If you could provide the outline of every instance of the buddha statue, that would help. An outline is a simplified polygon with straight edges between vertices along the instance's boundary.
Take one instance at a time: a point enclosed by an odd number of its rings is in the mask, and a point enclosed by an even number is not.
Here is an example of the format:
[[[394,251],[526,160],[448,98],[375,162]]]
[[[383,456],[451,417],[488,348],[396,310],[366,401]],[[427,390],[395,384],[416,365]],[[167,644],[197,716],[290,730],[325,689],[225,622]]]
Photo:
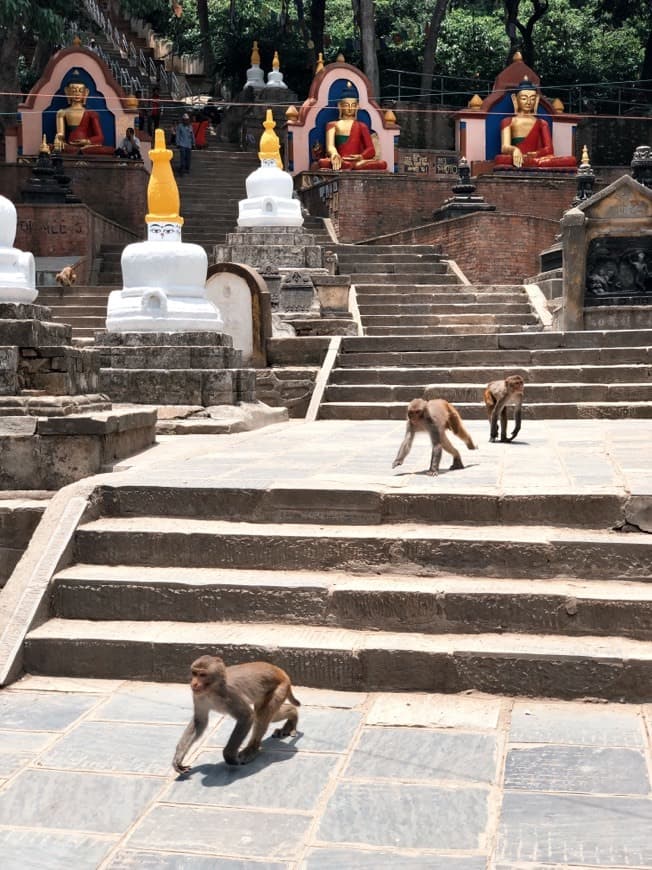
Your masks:
[[[326,157],[319,159],[319,167],[337,170],[387,170],[386,161],[376,159],[376,149],[368,126],[357,119],[359,103],[354,89],[349,81],[338,103],[339,119],[326,124]]]
[[[113,154],[113,148],[104,145],[104,138],[98,112],[84,108],[90,90],[81,82],[71,82],[64,89],[69,105],[65,108],[58,110],[56,117],[56,125],[55,150],[73,154]]]
[[[516,169],[541,169],[574,168],[577,164],[576,158],[572,155],[560,157],[554,155],[550,128],[546,120],[536,115],[539,102],[539,94],[537,88],[525,78],[517,87],[512,97],[515,112],[513,116],[505,118],[501,123],[501,153],[495,157],[495,166],[510,166]]]

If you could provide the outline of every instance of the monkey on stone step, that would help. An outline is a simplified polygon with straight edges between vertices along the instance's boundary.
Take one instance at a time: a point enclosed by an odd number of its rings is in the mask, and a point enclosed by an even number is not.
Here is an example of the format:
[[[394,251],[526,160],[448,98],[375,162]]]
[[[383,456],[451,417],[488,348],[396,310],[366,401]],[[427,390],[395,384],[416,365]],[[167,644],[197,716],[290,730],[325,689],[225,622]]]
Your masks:
[[[490,422],[490,441],[495,442],[498,436],[498,422],[500,417],[501,442],[513,441],[520,430],[521,426],[522,403],[524,396],[524,379],[519,375],[511,375],[504,379],[491,382],[484,391],[483,395]],[[514,428],[508,439],[507,435],[507,405],[514,405]]]
[[[72,265],[67,265],[58,273],[56,274],[55,279],[60,286],[71,286],[75,284],[77,276]]]
[[[465,429],[459,414],[453,405],[442,399],[427,400],[418,397],[410,402],[407,409],[407,422],[405,435],[391,468],[401,465],[411,449],[414,436],[417,431],[427,431],[430,436],[432,447],[429,475],[434,476],[438,474],[443,448],[453,456],[453,463],[450,470],[464,468],[459,452],[449,440],[445,430],[449,429],[463,441],[470,450],[478,449]]]
[[[174,755],[173,768],[182,775],[191,768],[183,764],[183,759],[191,745],[201,736],[207,726],[210,709],[227,714],[236,719],[236,724],[223,751],[225,763],[232,765],[246,764],[255,757],[270,722],[286,719],[284,725],[272,733],[274,737],[295,736],[300,703],[293,695],[290,679],[286,672],[270,663],[257,662],[226,666],[219,656],[204,655],[191,664],[191,686],[194,708],[193,717],[181,736]],[[240,745],[253,727],[252,734],[246,747],[238,753]]]

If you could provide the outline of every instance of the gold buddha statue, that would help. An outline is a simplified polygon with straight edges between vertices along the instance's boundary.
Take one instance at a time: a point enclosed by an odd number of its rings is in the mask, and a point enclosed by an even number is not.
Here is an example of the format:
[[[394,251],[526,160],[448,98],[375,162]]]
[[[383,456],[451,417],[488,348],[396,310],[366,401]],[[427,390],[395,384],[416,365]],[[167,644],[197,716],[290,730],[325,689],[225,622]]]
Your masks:
[[[515,114],[501,121],[501,153],[495,157],[495,165],[510,166],[516,169],[525,168],[555,169],[576,167],[577,163],[575,156],[558,157],[554,155],[550,129],[546,120],[536,115],[539,102],[539,92],[532,83],[526,79],[518,85],[512,97]]]
[[[56,124],[55,150],[77,154],[113,154],[113,148],[104,145],[104,137],[98,113],[92,110],[86,109],[85,104],[90,90],[81,82],[71,82],[64,89],[69,105],[57,111]]]
[[[318,160],[320,168],[339,170],[387,170],[386,161],[376,159],[376,149],[368,126],[357,119],[359,104],[355,90],[349,81],[346,86],[338,103],[339,117],[337,121],[329,122],[326,126],[325,142],[327,157]]]

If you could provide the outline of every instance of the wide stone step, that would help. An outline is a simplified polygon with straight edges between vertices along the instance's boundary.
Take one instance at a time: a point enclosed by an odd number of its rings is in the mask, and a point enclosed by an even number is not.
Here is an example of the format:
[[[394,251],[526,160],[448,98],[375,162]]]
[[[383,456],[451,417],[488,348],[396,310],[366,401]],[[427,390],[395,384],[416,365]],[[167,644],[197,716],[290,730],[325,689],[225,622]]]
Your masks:
[[[652,402],[652,383],[615,383],[527,383],[527,404],[598,403]],[[326,402],[408,402],[415,397],[415,387],[411,385],[379,384],[352,384],[344,385],[332,384],[326,388]],[[482,393],[487,383],[481,382],[471,383],[459,383],[443,382],[433,384],[438,397],[454,403],[482,402]]]
[[[290,671],[295,684],[351,691],[394,691],[459,692],[469,690],[528,696],[588,697],[648,702],[652,697],[652,645],[635,639],[516,634],[428,635],[413,633],[366,632],[347,629],[287,625],[279,622],[258,624],[214,622],[200,623],[72,620],[52,619],[27,634],[24,667],[29,673],[64,676],[185,682],[189,662],[201,652],[219,651],[226,660],[243,662],[264,658]]]
[[[447,350],[460,351],[486,349],[514,350],[513,349],[596,348],[634,347],[647,349],[652,347],[652,330],[608,330],[610,331],[552,332],[524,332],[504,333],[498,336],[468,335],[461,343],[457,336],[424,336],[420,337],[398,336],[394,338],[359,336],[342,337],[342,352],[371,352],[430,351]]]
[[[448,264],[443,261],[442,255],[433,253],[425,254],[399,253],[377,254],[372,251],[357,249],[352,251],[336,246],[332,249],[337,253],[339,264],[355,265],[357,263],[399,264],[439,263],[445,270]]]
[[[426,289],[413,293],[406,293],[403,287],[389,288],[382,288],[383,292],[369,292],[371,285],[361,285],[355,289],[360,310],[369,306],[395,306],[405,304],[417,306],[479,304],[483,305],[520,304],[530,305],[526,294],[503,293],[483,294],[468,292],[464,286],[434,288],[430,291]]]
[[[648,366],[652,364],[652,347],[626,347],[622,348],[579,348],[571,349],[557,348],[546,350],[475,350],[407,351],[358,353],[344,352],[338,358],[338,365],[348,368],[372,367],[379,369],[394,367],[420,367],[425,368],[441,366],[462,368],[466,367],[499,366],[506,372],[518,366],[554,366],[573,366],[577,367],[635,365],[639,363]]]
[[[430,336],[434,335],[495,334],[501,331],[510,332],[514,329],[514,325],[502,325],[493,323],[479,324],[475,323],[467,324],[453,322],[445,325],[438,325],[402,326],[397,325],[391,326],[365,326],[365,335],[372,336]]]
[[[438,306],[429,306],[429,313],[411,313],[398,306],[397,312],[391,315],[369,313],[361,309],[360,313],[365,327],[392,326],[403,327],[411,325],[420,326],[433,326],[450,324],[475,324],[484,325],[490,323],[500,323],[504,325],[518,325],[536,323],[537,319],[527,306],[525,313],[511,313],[501,308],[497,310],[494,306],[489,306],[490,311],[483,311],[483,306],[468,305],[470,306],[443,306],[451,311],[443,310]]]
[[[75,338],[78,334],[77,330],[82,329],[92,330],[103,329],[106,325],[106,310],[103,314],[99,314],[84,316],[61,316],[56,309],[52,309],[53,319],[59,322],[65,323],[69,325],[73,328],[73,335]]]
[[[78,300],[74,300],[75,304],[56,302],[54,300],[50,302],[49,306],[56,319],[66,322],[86,317],[97,317],[106,318],[107,304],[107,298],[95,297],[93,301],[86,304],[77,304]]]
[[[395,284],[412,286],[429,285],[456,285],[460,283],[458,277],[453,274],[436,274],[424,271],[407,273],[403,272],[392,274],[369,272],[357,272],[352,279],[352,283],[378,286],[390,285]]]
[[[603,402],[531,403],[528,394],[528,401],[523,410],[523,418],[540,420],[555,419],[616,419],[620,418],[645,419],[652,419],[652,402],[639,401],[627,402]],[[405,420],[406,406],[405,402],[326,402],[321,404],[319,410],[319,419],[326,420]],[[486,411],[479,401],[469,404],[456,401],[455,405],[463,419],[486,419]]]
[[[460,526],[413,524],[334,527],[291,523],[280,525],[185,519],[182,528],[175,518],[160,517],[102,518],[79,528],[75,535],[74,550],[77,561],[92,564],[264,569],[272,563],[277,570],[331,570],[350,571],[398,570],[439,574],[453,571],[471,576],[489,576],[513,578],[571,576],[611,579],[650,580],[650,537],[642,533],[625,534],[611,531],[563,530],[537,526],[511,526],[508,539],[502,526]]]
[[[360,260],[356,261],[352,259],[346,263],[346,271],[356,275],[360,273],[379,275],[396,273],[401,274],[417,273],[440,276],[448,274],[448,265],[440,262],[425,262],[421,261],[396,263],[392,262],[379,262],[371,260]],[[340,270],[343,270],[343,263],[339,259]]]
[[[357,245],[354,244],[350,245],[338,245],[335,249],[339,255],[348,252],[352,254],[356,252],[366,252],[375,255],[381,255],[410,254],[411,256],[420,255],[431,255],[444,256],[438,252],[437,246],[424,244],[406,245],[385,245],[381,244],[375,245],[366,244]]]
[[[361,299],[358,305],[360,313],[364,318],[379,316],[387,317],[392,316],[398,318],[407,316],[422,317],[437,315],[481,315],[490,314],[501,318],[506,314],[531,315],[531,306],[527,301],[519,302],[508,301],[490,304],[475,301],[447,303],[439,301],[435,295],[429,303],[412,303],[401,300],[395,300],[388,304],[368,304],[367,300]]]
[[[241,571],[234,569],[114,567],[78,564],[57,574],[52,594],[52,612],[55,617],[76,620],[178,620],[182,622],[272,622],[279,619],[287,623],[397,632],[422,632],[429,635],[450,632],[476,633],[501,631],[574,635],[590,634],[652,639],[652,583],[569,580],[488,580],[450,575],[435,578],[390,574],[353,575],[340,572],[319,573],[309,572]]]
[[[598,382],[617,383],[634,383],[649,382],[652,373],[649,365],[579,366],[527,366],[515,365],[507,366],[503,364],[494,366],[443,367],[349,368],[336,368],[331,373],[330,384],[348,385],[381,384],[408,384],[455,383],[468,382],[478,385],[513,374],[520,374],[528,385],[567,382],[578,384]],[[348,356],[341,362],[348,363]]]

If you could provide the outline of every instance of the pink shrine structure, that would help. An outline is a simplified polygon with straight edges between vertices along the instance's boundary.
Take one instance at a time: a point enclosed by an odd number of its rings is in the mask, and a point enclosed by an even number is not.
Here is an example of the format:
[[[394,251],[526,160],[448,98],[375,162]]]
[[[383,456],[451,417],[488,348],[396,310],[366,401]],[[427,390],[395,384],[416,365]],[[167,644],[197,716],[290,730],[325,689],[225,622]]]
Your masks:
[[[373,98],[370,80],[357,68],[345,62],[335,62],[324,67],[313,79],[308,97],[298,111],[290,109],[286,114],[288,139],[285,169],[294,175],[311,170],[320,172],[333,170],[318,169],[318,160],[326,156],[325,143],[326,125],[338,118],[338,102],[345,91],[356,91],[359,105],[357,119],[369,126],[376,148],[376,158],[387,162],[387,170],[373,170],[375,171],[397,172],[397,148],[400,129],[392,112],[384,112]]]

